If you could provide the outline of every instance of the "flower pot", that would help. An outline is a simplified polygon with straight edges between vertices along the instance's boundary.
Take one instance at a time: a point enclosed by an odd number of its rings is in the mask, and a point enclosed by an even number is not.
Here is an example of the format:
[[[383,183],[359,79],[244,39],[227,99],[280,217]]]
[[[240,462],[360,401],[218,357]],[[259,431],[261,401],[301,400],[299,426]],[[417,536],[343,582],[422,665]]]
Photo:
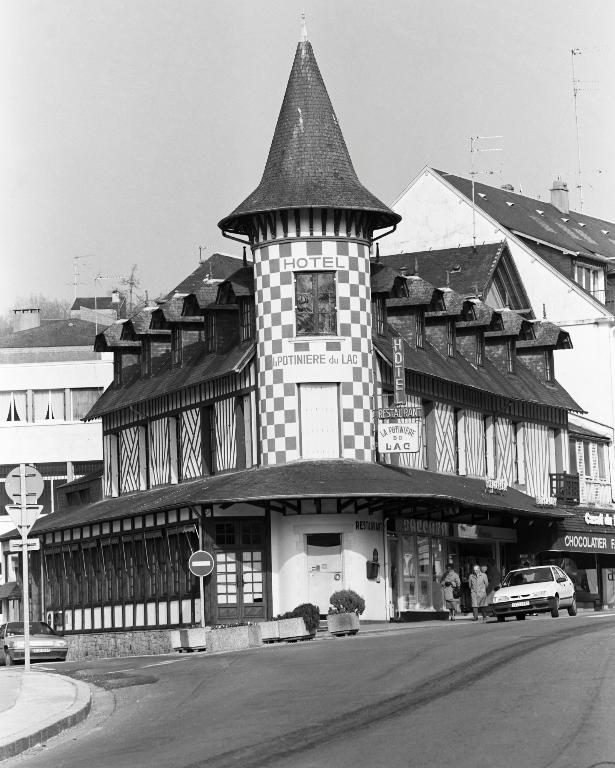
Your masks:
[[[279,621],[269,621],[267,622],[259,622],[258,627],[260,633],[262,643],[271,643],[280,641]]]
[[[312,635],[307,630],[304,619],[301,617],[294,617],[296,618],[285,619],[281,619],[277,622],[279,626],[279,639],[288,642],[307,639],[311,639]]]
[[[327,615],[327,625],[329,633],[336,636],[351,635],[357,634],[359,630],[360,619],[357,613],[352,612],[350,613],[332,613]]]
[[[213,629],[209,632],[207,640],[207,651],[216,652],[238,650],[253,647],[261,646],[261,637],[259,629],[255,624],[249,626],[235,626],[218,629]]]
[[[176,650],[185,651],[205,650],[207,645],[207,637],[211,630],[207,628],[189,628],[185,629],[172,630],[170,633],[172,646]]]

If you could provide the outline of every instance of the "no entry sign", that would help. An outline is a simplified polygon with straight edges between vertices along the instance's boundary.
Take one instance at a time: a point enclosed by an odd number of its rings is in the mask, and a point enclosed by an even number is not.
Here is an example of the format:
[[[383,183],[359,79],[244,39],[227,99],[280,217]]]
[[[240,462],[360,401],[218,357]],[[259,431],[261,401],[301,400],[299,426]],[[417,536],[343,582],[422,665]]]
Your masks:
[[[209,553],[202,550],[198,550],[191,555],[188,565],[191,573],[198,577],[204,577],[210,575],[214,569],[214,557]]]

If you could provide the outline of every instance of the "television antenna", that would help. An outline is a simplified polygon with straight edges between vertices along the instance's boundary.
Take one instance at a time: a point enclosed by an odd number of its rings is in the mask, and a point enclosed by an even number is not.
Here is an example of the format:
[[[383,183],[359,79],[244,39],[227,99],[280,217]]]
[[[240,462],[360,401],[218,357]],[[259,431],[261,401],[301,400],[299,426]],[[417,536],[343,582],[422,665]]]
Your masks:
[[[74,300],[78,299],[77,298],[77,291],[79,285],[85,285],[85,283],[79,281],[80,274],[79,267],[79,260],[88,260],[93,257],[89,255],[77,255],[73,257],[73,279],[72,283],[74,292]]]
[[[470,163],[471,167],[470,171],[471,181],[472,207],[473,252],[476,252],[476,215],[475,192],[475,177],[482,174],[489,175],[493,175],[497,173],[501,173],[501,168],[498,172],[491,170],[475,170],[475,156],[477,153],[490,152],[500,152],[504,150],[500,147],[488,146],[481,146],[481,142],[492,142],[498,140],[503,140],[503,136],[499,135],[497,136],[482,136],[470,137]]]
[[[577,153],[577,187],[579,195],[579,204],[580,212],[583,213],[584,204],[583,191],[581,154],[580,133],[580,120],[578,102],[578,95],[581,91],[592,90],[586,86],[596,86],[598,81],[582,81],[577,78],[575,67],[575,58],[584,52],[578,48],[573,48],[571,51],[571,60],[574,110],[576,135]],[[595,47],[589,50],[597,50]]]

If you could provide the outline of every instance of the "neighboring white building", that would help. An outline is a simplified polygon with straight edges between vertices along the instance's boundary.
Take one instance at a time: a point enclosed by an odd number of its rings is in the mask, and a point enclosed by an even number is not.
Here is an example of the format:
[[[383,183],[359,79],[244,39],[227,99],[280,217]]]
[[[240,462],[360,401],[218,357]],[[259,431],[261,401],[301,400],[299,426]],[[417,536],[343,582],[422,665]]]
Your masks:
[[[615,349],[613,303],[608,281],[615,258],[615,224],[570,210],[566,183],[554,181],[550,202],[517,194],[510,185],[496,188],[426,167],[409,184],[391,207],[403,217],[395,233],[383,241],[382,254],[395,254],[505,241],[527,293],[535,318],[545,318],[567,330],[572,338],[573,351],[556,352],[558,379],[571,395],[588,409],[587,418],[571,416],[571,430],[577,424],[587,439],[592,432],[597,436],[590,453],[591,469],[579,452],[576,468],[592,482],[599,480],[600,498],[604,501],[604,484],[614,477],[613,430],[615,423]],[[610,442],[610,473],[599,458],[605,439]],[[505,293],[499,297],[489,296],[489,301],[502,308],[510,303]]]
[[[17,310],[16,325],[23,329],[0,336],[0,495],[4,498],[0,507],[0,535],[15,527],[3,507],[10,501],[4,492],[4,478],[11,469],[22,462],[35,465],[44,477],[45,487],[39,503],[44,505],[43,514],[54,512],[56,487],[102,466],[102,435],[100,421],[85,423],[81,421],[113,378],[112,355],[93,352],[96,324],[77,319],[40,321],[38,309]],[[0,606],[0,616],[11,589],[10,584],[15,578],[13,557],[4,552],[1,560],[0,584],[4,584]]]

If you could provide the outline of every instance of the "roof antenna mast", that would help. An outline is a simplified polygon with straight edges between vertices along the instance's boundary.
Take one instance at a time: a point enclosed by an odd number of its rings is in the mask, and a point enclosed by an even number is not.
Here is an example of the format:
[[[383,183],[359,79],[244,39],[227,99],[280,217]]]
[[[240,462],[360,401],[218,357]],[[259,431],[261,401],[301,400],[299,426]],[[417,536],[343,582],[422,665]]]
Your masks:
[[[580,81],[577,79],[575,69],[575,56],[579,55],[583,52],[577,48],[573,48],[571,52],[572,78],[574,109],[576,134],[577,154],[577,187],[579,195],[579,202],[580,212],[583,212],[584,205],[582,179],[581,149],[580,144],[580,131],[577,96],[580,90]]]
[[[307,28],[305,11],[302,9],[301,18],[301,42],[308,42],[308,35]]]
[[[483,170],[481,171],[475,170],[475,164],[474,157],[476,153],[483,152],[498,152],[503,151],[501,147],[480,146],[480,142],[488,142],[503,139],[503,136],[478,136],[474,137],[470,137],[470,160],[471,168],[470,172],[471,180],[472,204],[472,221],[473,243],[473,252],[476,253],[476,217],[475,194],[475,175],[484,174],[492,175],[496,173],[501,173],[501,168],[498,172],[491,170]]]

